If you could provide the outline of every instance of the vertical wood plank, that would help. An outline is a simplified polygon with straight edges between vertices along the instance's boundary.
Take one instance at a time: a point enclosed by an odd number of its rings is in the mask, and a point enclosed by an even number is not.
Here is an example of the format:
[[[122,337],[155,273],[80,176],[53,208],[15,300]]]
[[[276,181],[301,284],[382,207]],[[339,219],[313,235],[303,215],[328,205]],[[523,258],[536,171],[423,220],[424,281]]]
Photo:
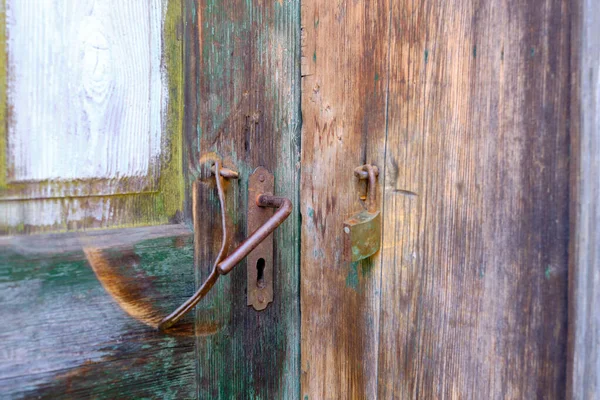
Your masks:
[[[302,393],[310,398],[532,398],[561,398],[565,392],[566,351],[569,140],[571,54],[571,3],[555,0],[542,3],[486,0],[471,2],[405,1],[362,4],[313,0],[302,3],[303,34],[302,249]],[[341,264],[338,245],[341,223],[359,204],[351,174],[342,174],[363,162],[379,163],[385,158],[379,183],[383,188],[383,247],[370,266]],[[383,96],[379,101],[373,75],[384,78]],[[346,286],[358,288],[354,295]]]
[[[363,209],[360,198],[366,188],[353,175],[354,168],[366,163],[375,164],[383,171],[386,127],[385,108],[388,73],[389,0],[362,2],[307,0],[302,3],[303,46],[302,51],[302,173],[301,196],[302,230],[301,304],[302,312],[302,399],[377,398],[377,369],[379,309],[381,262],[378,256],[359,263],[344,262],[342,258],[343,242],[343,221]],[[381,185],[379,185],[378,207],[381,206]]]
[[[403,1],[392,2],[388,136],[385,170],[385,214],[379,344],[378,393],[381,398],[563,398],[565,390],[567,291],[568,197],[570,93],[571,1],[519,2],[499,0],[452,2],[432,0],[423,2]]]
[[[569,274],[569,348],[567,378],[567,399],[591,399],[600,397],[600,235],[598,230],[600,225],[600,25],[600,8],[596,2],[585,0],[578,3],[580,7],[574,7],[576,22],[573,26],[574,45],[573,52],[573,96],[573,123],[576,128],[572,130],[571,145],[572,152],[571,163],[571,250]]]
[[[297,210],[299,188],[299,2],[294,0],[270,1],[236,1],[187,0],[185,14],[186,113],[185,134],[190,146],[186,155],[189,187],[194,179],[199,178],[197,203],[193,206],[200,218],[197,228],[200,232],[200,239],[196,244],[198,284],[208,275],[221,241],[219,208],[212,179],[207,171],[216,157],[224,158],[224,165],[240,171],[240,180],[230,182],[227,189],[228,215],[234,226],[236,244],[247,236],[244,211],[247,207],[247,178],[255,168],[262,165],[275,174],[275,193],[291,198],[295,208],[292,214],[274,233],[274,302],[259,313],[246,305],[246,265],[244,261],[219,282],[197,308],[197,324],[213,320],[219,327],[217,332],[197,337],[199,398],[297,398],[299,394],[299,259],[298,246],[299,214]]]

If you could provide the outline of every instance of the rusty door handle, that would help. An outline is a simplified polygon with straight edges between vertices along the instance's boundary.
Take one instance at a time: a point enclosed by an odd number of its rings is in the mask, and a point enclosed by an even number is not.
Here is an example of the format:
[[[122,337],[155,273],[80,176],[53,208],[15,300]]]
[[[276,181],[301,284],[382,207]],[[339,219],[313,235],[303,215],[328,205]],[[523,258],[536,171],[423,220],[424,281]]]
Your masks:
[[[211,170],[215,176],[220,206],[223,231],[222,245],[215,261],[211,273],[199,289],[184,303],[173,312],[162,320],[158,326],[159,329],[164,331],[172,326],[196,305],[211,289],[221,275],[226,275],[280,225],[291,213],[293,207],[291,201],[284,197],[275,196],[268,194],[259,194],[255,199],[257,206],[278,209],[262,226],[257,229],[234,250],[231,255],[227,256],[227,250],[229,239],[229,234],[227,230],[226,215],[223,184],[222,179],[227,178],[237,178],[237,174],[233,171],[220,167],[218,160]]]

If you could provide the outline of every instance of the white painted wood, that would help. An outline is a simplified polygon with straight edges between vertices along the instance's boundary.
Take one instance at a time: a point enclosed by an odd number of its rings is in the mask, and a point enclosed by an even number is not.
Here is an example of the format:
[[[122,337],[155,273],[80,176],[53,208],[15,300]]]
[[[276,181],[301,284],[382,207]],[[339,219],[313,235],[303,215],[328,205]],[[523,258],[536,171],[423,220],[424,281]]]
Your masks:
[[[9,189],[0,193],[0,233],[15,228],[39,227],[43,230],[64,230],[130,224],[132,215],[140,211],[137,199],[127,202],[113,200],[114,195],[149,196],[158,189],[158,180],[166,142],[166,113],[168,102],[168,77],[163,65],[163,26],[168,0],[2,0],[6,6],[7,58],[7,101],[9,105],[7,125],[7,164]],[[145,213],[151,221],[153,210],[146,209]]]
[[[6,0],[8,43],[8,102],[11,106],[8,133],[9,181],[68,181],[78,179],[121,179],[129,177],[156,177],[163,129],[162,119],[166,102],[166,85],[161,69],[163,0]],[[110,191],[114,193],[131,190],[126,184],[115,185]]]

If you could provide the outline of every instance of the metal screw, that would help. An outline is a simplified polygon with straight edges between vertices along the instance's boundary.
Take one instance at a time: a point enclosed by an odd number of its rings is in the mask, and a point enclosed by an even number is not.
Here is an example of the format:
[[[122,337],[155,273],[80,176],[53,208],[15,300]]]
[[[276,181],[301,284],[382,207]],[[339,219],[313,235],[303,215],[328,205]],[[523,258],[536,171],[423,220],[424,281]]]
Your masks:
[[[259,303],[264,303],[264,297],[261,295],[259,295],[258,298]]]
[[[265,176],[261,174],[260,176],[259,174],[259,180],[260,182],[264,182],[265,180]]]

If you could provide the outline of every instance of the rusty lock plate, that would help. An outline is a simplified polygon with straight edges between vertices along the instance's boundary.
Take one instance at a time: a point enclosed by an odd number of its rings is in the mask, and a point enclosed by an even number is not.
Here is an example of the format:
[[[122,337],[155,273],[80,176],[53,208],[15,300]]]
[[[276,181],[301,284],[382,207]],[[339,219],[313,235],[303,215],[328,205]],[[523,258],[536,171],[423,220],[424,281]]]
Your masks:
[[[251,305],[254,309],[259,311],[265,309],[269,303],[273,301],[273,235],[269,234],[247,257],[247,305]],[[258,204],[258,197],[263,194],[272,195],[274,192],[274,176],[265,167],[258,167],[249,178],[248,185],[248,203],[247,226],[248,232],[253,232],[262,226],[273,214],[273,208],[261,207]]]
[[[344,260],[355,262],[368,258],[377,252],[380,248],[381,234],[381,215],[379,210],[377,210],[376,195],[377,189],[376,185],[378,170],[376,166],[368,164],[357,168],[354,171],[357,178],[362,179],[367,179],[367,188],[368,194],[367,205],[367,209],[356,214],[344,221]]]

